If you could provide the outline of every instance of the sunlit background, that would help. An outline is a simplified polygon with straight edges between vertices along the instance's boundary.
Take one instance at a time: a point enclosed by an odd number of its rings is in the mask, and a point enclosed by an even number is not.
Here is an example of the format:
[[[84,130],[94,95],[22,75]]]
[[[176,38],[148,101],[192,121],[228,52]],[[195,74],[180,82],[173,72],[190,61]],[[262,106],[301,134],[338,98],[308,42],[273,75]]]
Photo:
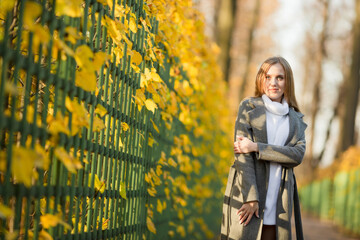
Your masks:
[[[206,34],[217,43],[221,51],[219,60],[228,88],[228,101],[234,123],[238,104],[243,98],[254,95],[255,75],[260,65],[268,56],[281,55],[288,60],[294,72],[295,82],[295,90],[301,112],[305,114],[304,120],[309,125],[306,131],[307,149],[303,163],[295,169],[300,188],[301,202],[305,211],[323,219],[330,220],[353,234],[359,226],[358,201],[360,196],[359,183],[359,173],[360,159],[359,155],[360,135],[359,73],[360,67],[360,2],[355,0],[230,0],[195,0],[195,4],[204,15],[206,23]],[[355,220],[343,220],[347,218]]]

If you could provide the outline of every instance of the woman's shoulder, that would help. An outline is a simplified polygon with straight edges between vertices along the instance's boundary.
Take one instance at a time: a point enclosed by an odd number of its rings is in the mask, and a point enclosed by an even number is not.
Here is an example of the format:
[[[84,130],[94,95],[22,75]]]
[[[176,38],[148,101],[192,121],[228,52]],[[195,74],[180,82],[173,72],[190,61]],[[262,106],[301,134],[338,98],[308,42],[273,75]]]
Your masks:
[[[248,108],[252,109],[258,106],[259,106],[263,105],[263,101],[261,97],[246,97],[248,98],[244,98],[240,103],[239,108],[243,108],[250,109]]]

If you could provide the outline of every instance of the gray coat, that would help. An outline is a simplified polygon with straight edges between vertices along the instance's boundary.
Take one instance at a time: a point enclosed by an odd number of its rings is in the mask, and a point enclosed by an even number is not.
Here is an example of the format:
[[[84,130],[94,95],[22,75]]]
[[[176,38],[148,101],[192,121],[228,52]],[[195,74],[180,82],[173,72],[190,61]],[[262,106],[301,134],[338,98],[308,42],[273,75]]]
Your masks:
[[[276,162],[282,165],[281,183],[277,203],[277,220],[276,218],[277,239],[286,240],[291,239],[291,219],[293,204],[295,202],[295,220],[297,228],[297,239],[303,239],[302,234],[300,212],[295,177],[292,169],[301,163],[305,152],[305,130],[307,125],[302,120],[303,115],[299,112],[296,112],[291,106],[289,109],[289,135],[284,146],[279,146],[267,144],[267,136],[265,107],[262,98],[247,98],[240,103],[238,114],[235,125],[235,132],[234,141],[237,134],[238,135],[244,136],[258,143],[259,153],[235,154],[235,161],[230,170],[224,198],[222,223],[221,224],[221,239],[238,239],[253,240],[261,238],[266,195],[269,176],[269,162]],[[236,213],[243,203],[255,200],[259,202],[259,219],[254,215],[248,225],[239,224],[239,217]]]

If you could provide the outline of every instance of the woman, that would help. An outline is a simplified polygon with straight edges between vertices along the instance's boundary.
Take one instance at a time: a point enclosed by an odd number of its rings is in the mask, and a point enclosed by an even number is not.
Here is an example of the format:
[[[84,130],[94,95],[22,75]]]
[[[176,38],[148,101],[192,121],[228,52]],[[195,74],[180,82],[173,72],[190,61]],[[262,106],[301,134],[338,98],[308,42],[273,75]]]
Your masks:
[[[234,164],[230,169],[225,195],[223,209],[223,216],[221,230],[221,239],[291,239],[291,217],[294,202],[294,210],[297,239],[303,239],[299,205],[295,177],[292,169],[301,163],[305,152],[305,130],[307,125],[302,120],[303,114],[300,113],[295,96],[293,75],[290,65],[283,57],[271,57],[262,64],[256,77],[255,97],[245,99],[240,104],[235,126],[235,140],[234,144],[235,160]]]

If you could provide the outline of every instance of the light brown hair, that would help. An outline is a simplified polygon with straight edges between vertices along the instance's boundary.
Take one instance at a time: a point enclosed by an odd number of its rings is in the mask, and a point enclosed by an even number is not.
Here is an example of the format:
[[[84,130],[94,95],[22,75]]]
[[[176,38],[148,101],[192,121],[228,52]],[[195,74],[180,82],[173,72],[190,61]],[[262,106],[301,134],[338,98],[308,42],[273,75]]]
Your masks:
[[[285,88],[284,95],[285,99],[289,105],[289,106],[294,108],[296,112],[300,112],[296,99],[295,95],[294,84],[294,79],[292,70],[289,64],[283,57],[277,56],[275,57],[271,57],[265,60],[259,69],[257,75],[256,74],[255,91],[255,95],[256,97],[260,97],[264,94],[264,90],[263,86],[266,75],[269,70],[271,66],[278,63],[281,64],[285,72]]]

